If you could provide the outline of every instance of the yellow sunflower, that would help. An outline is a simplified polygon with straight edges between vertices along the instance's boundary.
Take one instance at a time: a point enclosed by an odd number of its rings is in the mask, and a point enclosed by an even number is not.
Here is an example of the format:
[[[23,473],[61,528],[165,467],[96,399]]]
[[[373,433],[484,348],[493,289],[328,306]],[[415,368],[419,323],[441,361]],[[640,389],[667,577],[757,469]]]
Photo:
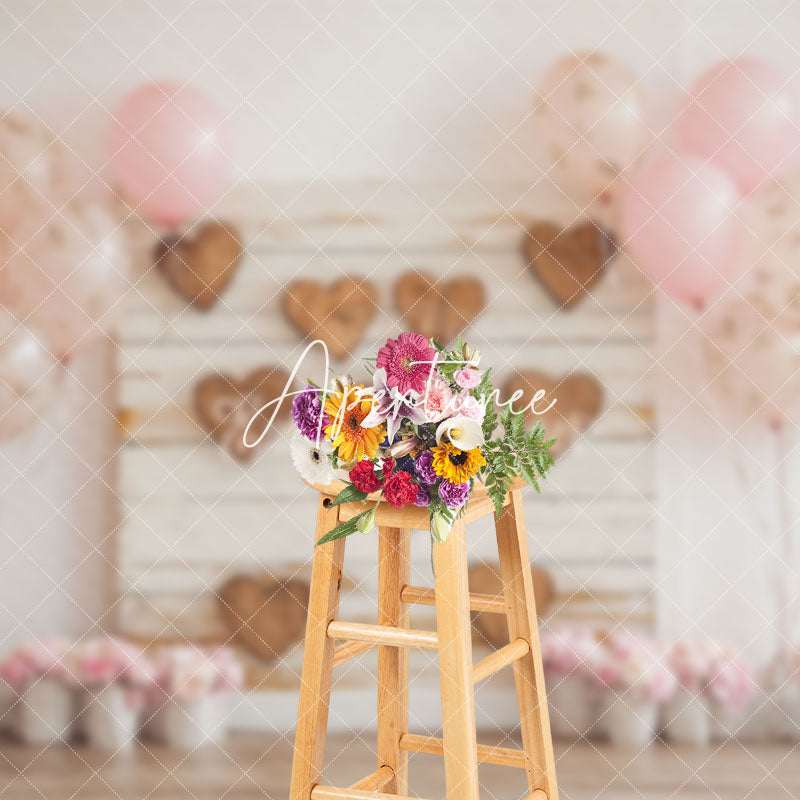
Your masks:
[[[325,410],[331,421],[325,428],[326,437],[330,439],[334,449],[338,448],[338,459],[344,463],[360,460],[365,456],[371,459],[375,457],[378,446],[385,436],[384,424],[369,428],[365,428],[360,425],[372,408],[373,402],[370,396],[358,396],[362,386],[343,387],[343,391],[326,397]]]
[[[432,448],[433,458],[432,466],[435,473],[439,476],[448,480],[453,483],[463,483],[467,481],[481,469],[486,463],[481,451],[478,447],[468,450],[461,450],[449,443],[445,443],[439,446]]]

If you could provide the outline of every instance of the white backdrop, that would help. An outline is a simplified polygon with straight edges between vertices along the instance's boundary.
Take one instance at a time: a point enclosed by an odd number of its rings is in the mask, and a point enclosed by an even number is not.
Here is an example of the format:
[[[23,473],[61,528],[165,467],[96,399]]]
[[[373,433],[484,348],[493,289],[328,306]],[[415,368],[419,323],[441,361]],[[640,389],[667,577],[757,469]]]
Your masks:
[[[795,32],[800,21],[800,7],[781,0],[665,3],[591,0],[519,2],[391,2],[199,1],[42,3],[11,0],[0,9],[2,25],[0,102],[17,111],[32,110],[64,130],[64,139],[93,162],[102,148],[102,127],[109,108],[124,91],[150,78],[189,79],[212,94],[230,116],[235,177],[254,180],[422,177],[458,181],[464,176],[540,180],[541,174],[529,158],[532,149],[530,120],[535,84],[547,63],[567,49],[604,48],[642,72],[646,86],[665,94],[712,60],[747,49],[796,68]],[[81,593],[90,616],[97,611],[109,563],[92,546],[106,540],[113,515],[113,497],[97,477],[84,487],[82,503],[70,501],[78,477],[71,447],[59,443],[32,470],[35,491],[6,491],[2,509],[0,608],[7,621],[30,609],[30,628],[43,633],[66,613],[72,629],[88,621],[66,598]],[[662,623],[672,631],[696,623],[711,632],[749,638],[764,627],[760,609],[766,597],[759,542],[729,514],[724,503],[715,508],[697,483],[661,508],[669,519],[660,537],[660,568],[665,576]],[[701,416],[690,416],[667,432],[661,462],[662,497],[670,498],[675,480],[674,453],[691,464],[713,444],[700,448]],[[106,413],[96,408],[69,432],[80,445],[81,471],[91,477],[106,461],[115,441]],[[36,432],[32,439],[4,447],[4,476],[12,475],[46,433]],[[94,355],[80,367],[98,387],[107,380]],[[748,610],[733,589],[721,591],[731,581],[758,601]],[[86,396],[74,388],[62,410],[84,407]],[[47,594],[60,573],[69,577],[63,593]],[[729,480],[712,468],[709,477],[729,492]],[[714,529],[695,553],[696,531]],[[71,570],[88,554],[81,571]]]

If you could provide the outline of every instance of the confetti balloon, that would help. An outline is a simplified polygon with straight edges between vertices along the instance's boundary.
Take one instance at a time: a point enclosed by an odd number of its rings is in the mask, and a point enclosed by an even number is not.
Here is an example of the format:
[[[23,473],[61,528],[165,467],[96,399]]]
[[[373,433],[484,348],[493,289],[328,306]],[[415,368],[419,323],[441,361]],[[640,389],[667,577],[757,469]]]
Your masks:
[[[584,52],[562,58],[547,71],[539,87],[538,102],[535,112],[536,135],[538,144],[561,187],[574,197],[584,200],[595,198],[610,189],[620,173],[636,159],[647,139],[643,116],[643,103],[634,73],[610,56],[600,52]]]
[[[59,359],[68,356],[81,344],[112,327],[121,294],[126,286],[128,260],[113,219],[102,207],[73,201],[59,213],[45,220],[32,219],[7,237],[8,260],[0,269],[0,303],[43,334],[52,353]]]
[[[55,377],[57,373],[56,362],[42,343],[39,337],[5,310],[0,310],[0,443],[20,433],[33,424],[53,399]]]
[[[55,141],[46,127],[35,118],[7,112],[0,116],[0,226],[5,230],[32,214],[37,213],[37,207],[43,204],[48,205],[64,196],[68,180],[68,172],[66,155],[61,145]]]

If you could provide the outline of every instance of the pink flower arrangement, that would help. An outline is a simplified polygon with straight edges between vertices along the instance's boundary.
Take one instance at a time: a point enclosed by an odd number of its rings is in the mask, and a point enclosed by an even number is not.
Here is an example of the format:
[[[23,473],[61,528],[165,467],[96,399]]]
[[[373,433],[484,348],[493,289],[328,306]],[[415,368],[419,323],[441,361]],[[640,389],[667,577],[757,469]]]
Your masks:
[[[712,699],[727,711],[734,712],[741,710],[756,695],[757,685],[751,666],[743,659],[737,656],[731,648],[721,647],[713,663],[711,674],[708,683],[707,691]]]
[[[157,684],[160,694],[173,698],[180,702],[192,702],[213,694],[240,689],[243,684],[244,674],[241,663],[232,650],[223,647],[211,652],[188,646],[177,646],[161,649],[155,657],[157,677]]]
[[[51,637],[31,640],[17,647],[6,657],[0,666],[0,678],[15,691],[20,692],[35,681],[43,677],[64,678],[63,658],[69,644],[61,638]]]
[[[706,693],[708,697],[721,704],[726,710],[733,711],[739,710],[753,697],[756,690],[756,683],[751,666],[742,658],[738,657],[732,648],[708,638],[702,638],[691,640],[683,640],[675,644],[669,652],[669,663],[680,685],[689,691],[695,693]]]
[[[127,641],[112,637],[98,637],[82,641],[73,646],[64,656],[64,667],[68,680],[92,692],[100,691],[115,684],[126,692],[129,706],[140,706],[145,703],[148,692],[152,686],[155,678],[155,669],[151,660],[142,649]]]
[[[662,648],[654,642],[634,633],[620,630],[610,633],[604,640],[601,652],[595,662],[595,677],[602,687],[624,693],[630,693],[634,698],[662,703],[667,701],[675,691],[677,682]]]
[[[591,630],[584,628],[559,628],[545,631],[541,636],[541,646],[545,672],[550,675],[559,677],[580,676],[595,680],[595,664],[601,649],[597,639]]]

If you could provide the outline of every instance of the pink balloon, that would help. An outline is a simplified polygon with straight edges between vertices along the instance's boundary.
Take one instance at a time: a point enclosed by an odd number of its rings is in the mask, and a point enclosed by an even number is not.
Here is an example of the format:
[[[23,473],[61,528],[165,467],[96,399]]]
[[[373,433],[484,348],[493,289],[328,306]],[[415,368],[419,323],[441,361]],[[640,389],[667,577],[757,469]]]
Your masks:
[[[720,62],[702,74],[691,87],[687,104],[679,119],[678,134],[683,149],[720,167],[732,176],[743,193],[747,193],[764,180],[776,176],[790,164],[790,158],[800,143],[798,127],[800,108],[797,97],[787,86],[787,77],[767,62],[751,57],[741,57],[733,60]]]
[[[736,258],[738,224],[733,212],[740,198],[733,180],[718,168],[696,159],[665,158],[645,163],[635,174],[622,202],[621,217],[622,242],[638,265],[657,285],[673,297],[700,306],[724,287],[740,268]]]
[[[205,94],[191,87],[169,82],[160,82],[143,86],[127,94],[113,116],[109,142],[112,170],[122,191],[141,212],[174,227],[210,203],[221,189],[228,165],[225,149],[227,141],[221,114]]]
[[[62,359],[81,344],[111,327],[116,320],[120,297],[126,286],[128,274],[128,258],[114,220],[103,208],[72,201],[61,214],[44,220],[34,218],[8,236],[6,242],[10,255],[0,268],[0,303],[42,333],[52,353]]]

